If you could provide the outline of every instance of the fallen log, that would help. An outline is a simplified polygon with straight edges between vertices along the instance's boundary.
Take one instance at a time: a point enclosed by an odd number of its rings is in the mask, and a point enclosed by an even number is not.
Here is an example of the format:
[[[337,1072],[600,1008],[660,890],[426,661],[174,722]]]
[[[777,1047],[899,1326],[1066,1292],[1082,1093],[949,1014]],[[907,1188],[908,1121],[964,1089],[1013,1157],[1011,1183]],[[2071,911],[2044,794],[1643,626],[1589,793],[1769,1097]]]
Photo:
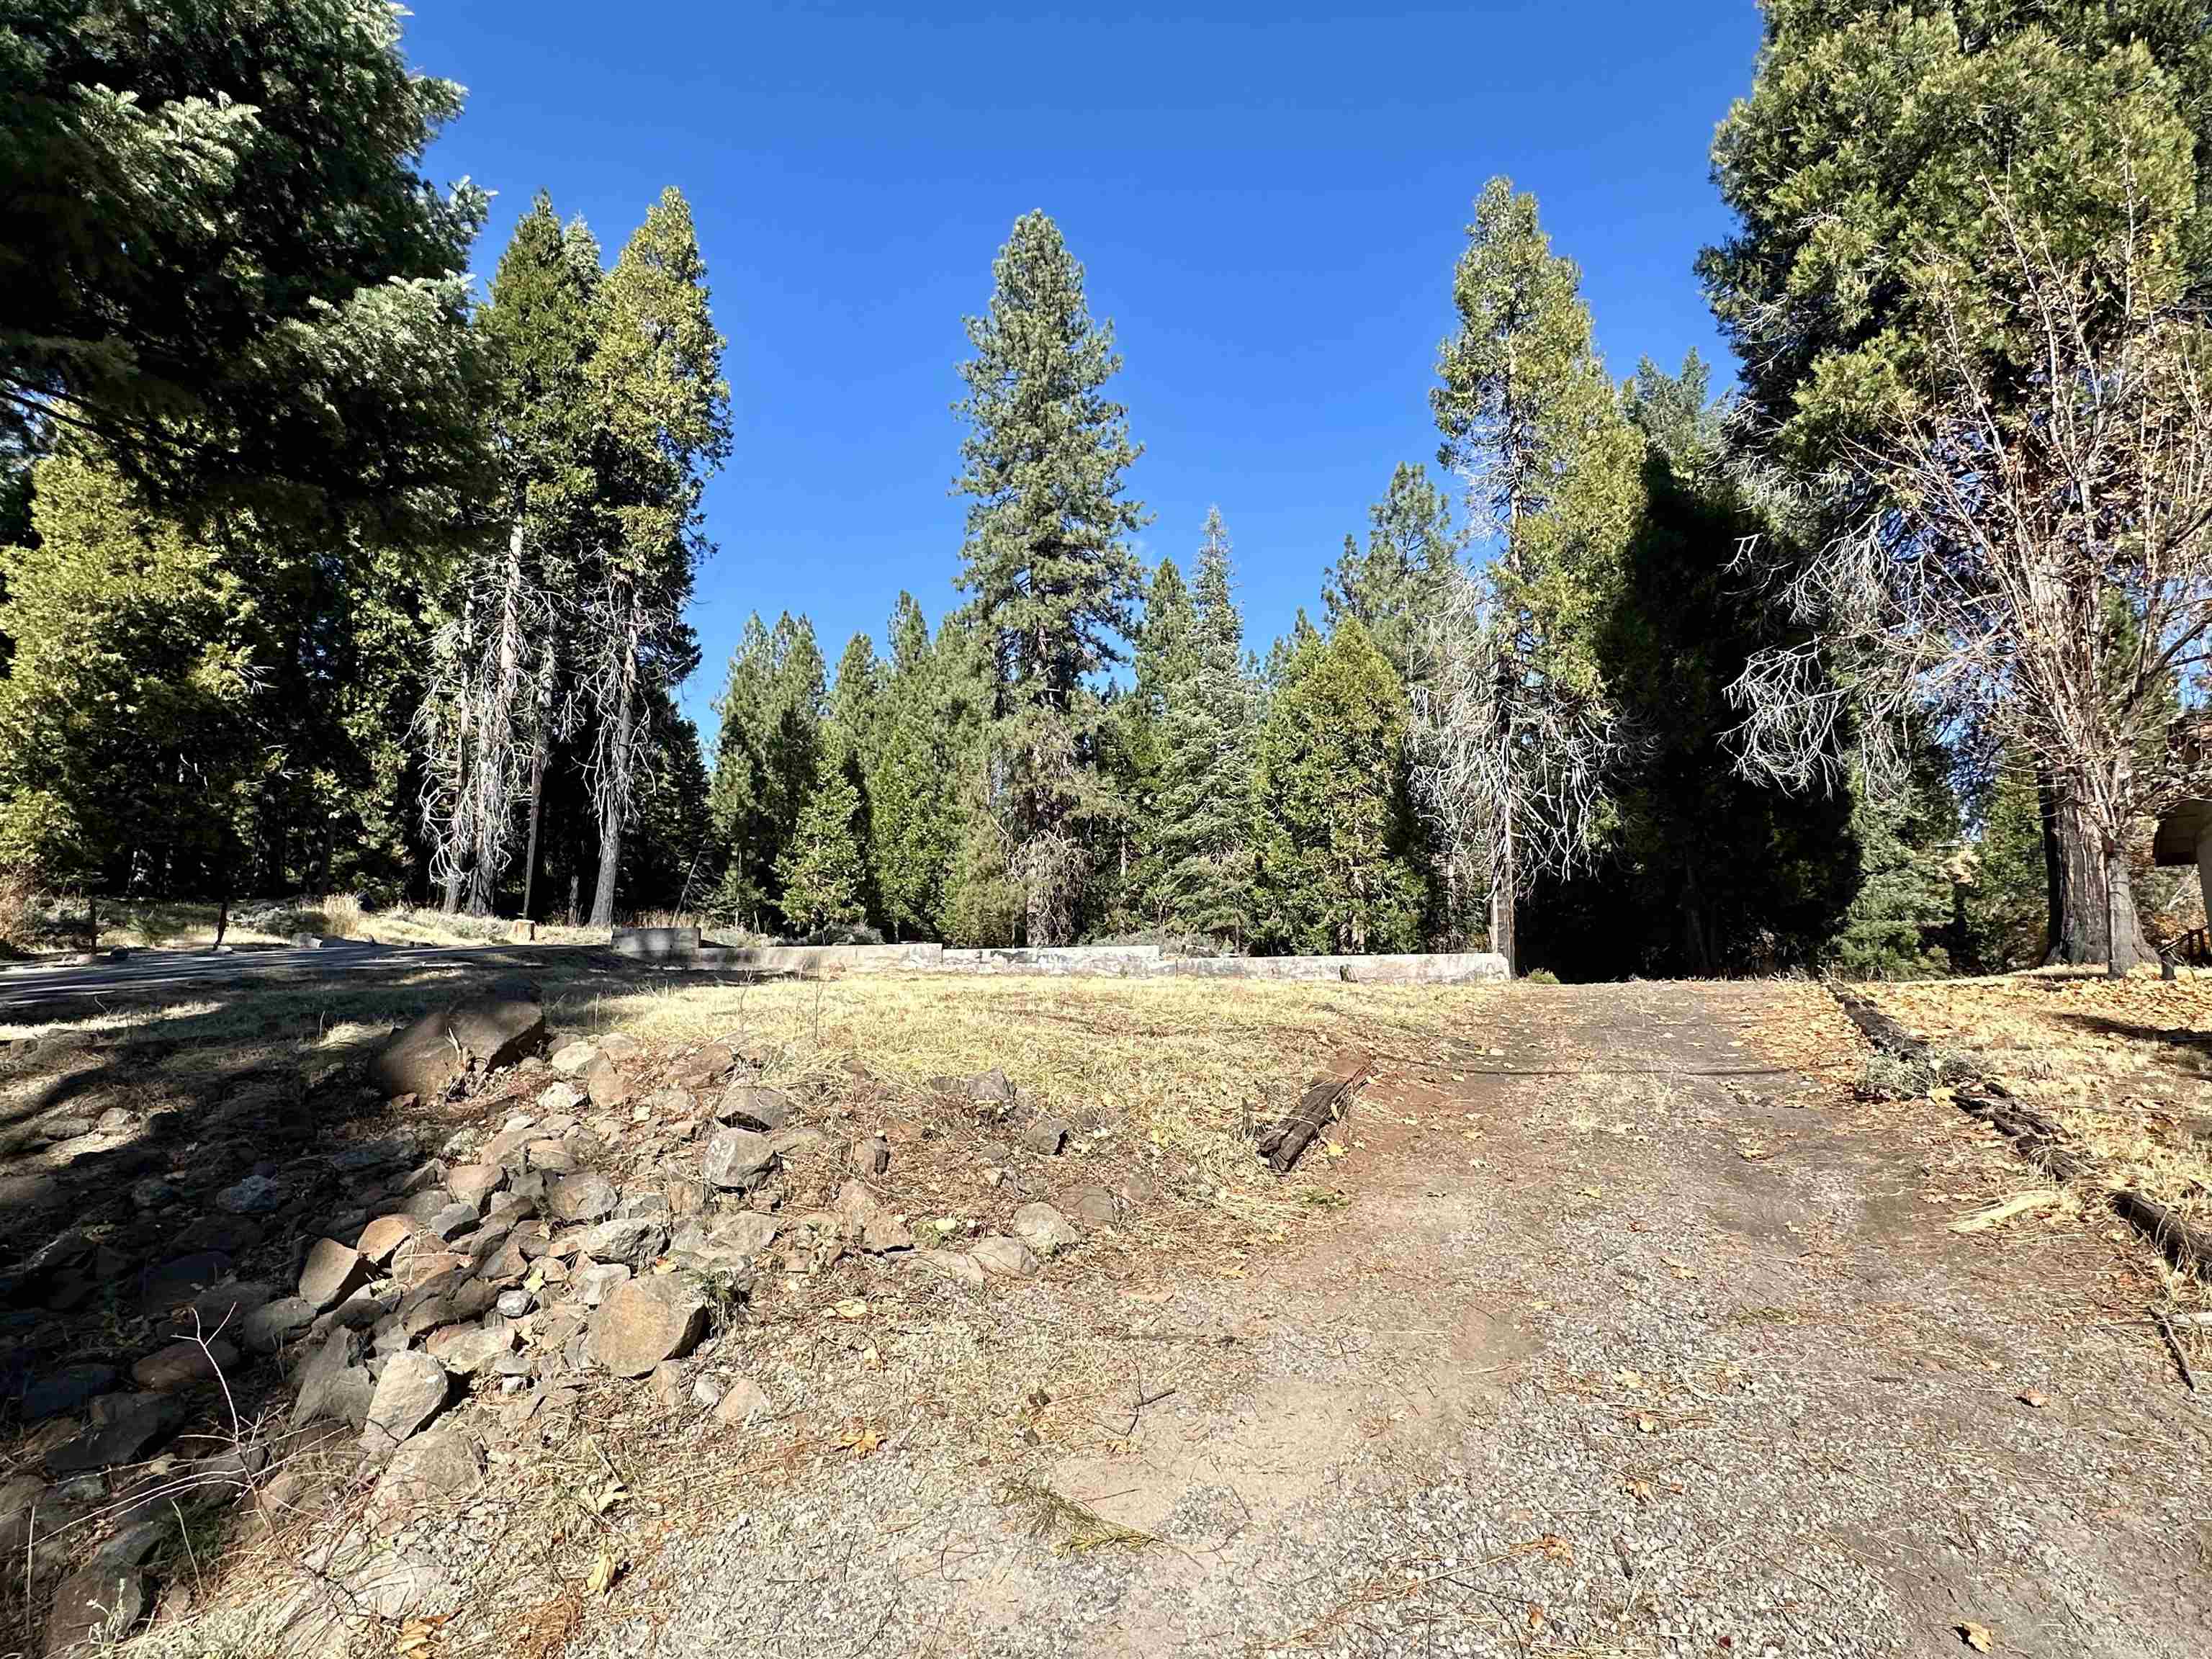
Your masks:
[[[1326,1125],[1340,1118],[1352,1091],[1373,1073],[1373,1057],[1364,1054],[1340,1054],[1330,1071],[1307,1085],[1297,1103],[1280,1121],[1261,1131],[1255,1138],[1255,1148],[1278,1176],[1288,1173],[1304,1151]]]
[[[2033,1163],[2060,1180],[2094,1187],[2099,1184],[2094,1161],[2072,1144],[2062,1126],[2012,1096],[2001,1084],[1984,1079],[1954,1091],[1954,1102],[1962,1110],[2000,1130]],[[2151,1241],[2176,1267],[2212,1281],[2212,1232],[2195,1227],[2165,1205],[2131,1188],[2107,1188],[2104,1194],[2111,1208]],[[1932,1071],[1932,1046],[1866,1000],[1836,990],[1834,994],[1847,1015],[1875,1048]]]

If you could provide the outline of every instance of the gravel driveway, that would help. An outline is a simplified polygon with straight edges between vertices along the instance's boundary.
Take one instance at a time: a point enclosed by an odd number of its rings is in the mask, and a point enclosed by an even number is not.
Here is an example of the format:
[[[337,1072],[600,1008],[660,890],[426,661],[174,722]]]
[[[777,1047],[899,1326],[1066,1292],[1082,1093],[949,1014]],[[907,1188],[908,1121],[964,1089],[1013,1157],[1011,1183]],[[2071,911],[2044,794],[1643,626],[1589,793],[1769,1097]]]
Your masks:
[[[1351,1202],[1290,1258],[1130,1289],[1040,1281],[904,1340],[887,1383],[860,1365],[769,1378],[770,1391],[828,1420],[843,1408],[899,1419],[883,1450],[814,1464],[717,1503],[568,1645],[570,1655],[1097,1654],[1955,1654],[2166,1656],[2212,1652],[2212,1433],[2142,1316],[2149,1283],[2139,1249],[2083,1221],[1960,1237],[1945,1224],[1978,1199],[2033,1184],[1958,1115],[1935,1104],[1869,1107],[1798,1073],[1805,1028],[1833,1011],[1810,987],[1652,985],[1500,990],[1486,1046],[1392,1058],[1358,1099],[1334,1176]]]

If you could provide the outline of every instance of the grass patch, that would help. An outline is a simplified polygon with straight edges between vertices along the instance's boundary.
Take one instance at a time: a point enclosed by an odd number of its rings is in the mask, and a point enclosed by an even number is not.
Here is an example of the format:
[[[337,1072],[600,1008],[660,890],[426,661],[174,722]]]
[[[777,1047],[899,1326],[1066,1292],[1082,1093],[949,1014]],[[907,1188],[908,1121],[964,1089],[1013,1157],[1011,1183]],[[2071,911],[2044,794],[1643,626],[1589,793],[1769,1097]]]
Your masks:
[[[1058,1492],[1041,1480],[1024,1476],[1010,1480],[1001,1490],[997,1501],[1001,1509],[1012,1513],[1029,1537],[1050,1543],[1057,1555],[1083,1554],[1102,1548],[1141,1549],[1160,1542],[1155,1535],[1111,1521],[1088,1506]]]

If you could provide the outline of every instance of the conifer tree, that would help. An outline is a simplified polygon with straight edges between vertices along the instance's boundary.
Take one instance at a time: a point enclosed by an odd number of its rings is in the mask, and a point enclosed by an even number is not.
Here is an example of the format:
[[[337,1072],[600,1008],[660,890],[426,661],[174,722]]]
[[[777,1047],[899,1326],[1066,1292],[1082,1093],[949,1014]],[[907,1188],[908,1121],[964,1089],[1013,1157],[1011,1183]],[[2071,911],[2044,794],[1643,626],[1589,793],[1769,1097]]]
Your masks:
[[[1103,392],[1120,364],[1109,325],[1093,323],[1085,302],[1082,271],[1048,216],[1033,211],[1020,218],[994,264],[994,290],[987,313],[966,324],[975,356],[959,368],[968,394],[957,407],[970,425],[956,492],[969,498],[962,579],[994,653],[996,683],[993,734],[997,781],[990,805],[1002,817],[1030,941],[1053,944],[1070,937],[1089,860],[1085,830],[1118,809],[1094,762],[1101,703],[1085,679],[1120,659],[1139,574],[1125,538],[1145,521],[1140,506],[1126,496],[1125,471],[1140,452],[1128,439],[1125,410]]]
[[[900,594],[889,629],[890,648],[875,758],[869,773],[870,858],[884,925],[895,938],[950,938],[947,921],[969,804],[963,790],[985,775],[982,757],[992,689],[988,653],[969,617],[963,611],[948,617],[933,641],[926,618],[910,594]]]
[[[1539,873],[1567,874],[1590,854],[1614,738],[1595,638],[1620,581],[1620,556],[1637,519],[1642,446],[1596,354],[1574,263],[1552,252],[1532,198],[1495,179],[1479,198],[1453,289],[1461,328],[1441,349],[1432,404],[1443,439],[1441,459],[1466,479],[1474,527],[1496,554],[1481,574],[1456,577],[1438,643],[1439,672],[1420,777],[1424,803],[1443,847],[1451,910],[1456,915],[1476,890],[1489,894],[1491,947],[1516,966],[1515,905]]]
[[[1118,909],[1141,927],[1166,926],[1164,870],[1159,853],[1163,795],[1167,785],[1169,696],[1191,672],[1196,617],[1190,591],[1173,558],[1164,557],[1144,586],[1141,611],[1133,629],[1133,686],[1112,701],[1111,766],[1121,805],[1114,877]]]
[[[1257,690],[1244,665],[1242,618],[1233,594],[1230,539],[1218,507],[1208,511],[1195,570],[1187,662],[1166,690],[1157,838],[1166,909],[1178,927],[1239,945],[1249,935],[1254,895],[1253,784],[1259,708]]]
[[[750,617],[714,709],[720,722],[709,800],[714,828],[729,858],[715,903],[721,913],[757,926],[781,891],[778,869],[796,834],[798,821],[823,769],[823,723],[826,695],[823,665],[810,620],[784,613],[771,631]]]
[[[1412,856],[1415,844],[1407,788],[1407,743],[1410,716],[1403,688],[1358,620],[1348,618],[1331,637],[1308,633],[1296,647],[1259,736],[1255,794],[1258,917],[1262,941],[1299,952],[1395,951],[1410,948],[1418,939],[1422,884]]]
[[[1357,617],[1409,689],[1422,678],[1419,660],[1456,565],[1458,542],[1448,497],[1431,483],[1425,465],[1401,464],[1395,469],[1385,495],[1370,509],[1370,529],[1364,550],[1347,535],[1342,556],[1324,578],[1323,596],[1328,627],[1333,629],[1346,617]]]
[[[728,388],[720,372],[724,340],[712,324],[704,270],[689,206],[672,186],[654,204],[602,285],[599,335],[587,373],[597,404],[612,530],[586,582],[587,642],[579,678],[596,725],[591,768],[599,830],[599,860],[591,915],[594,927],[611,925],[623,838],[647,746],[641,742],[653,690],[678,684],[696,663],[696,644],[682,617],[697,564],[708,551],[701,530],[700,500],[706,477],[729,453]]]
[[[800,937],[859,926],[866,917],[863,898],[866,874],[859,829],[860,795],[842,768],[829,767],[799,811],[791,843],[777,863],[777,872],[782,890],[779,904],[790,927]]]

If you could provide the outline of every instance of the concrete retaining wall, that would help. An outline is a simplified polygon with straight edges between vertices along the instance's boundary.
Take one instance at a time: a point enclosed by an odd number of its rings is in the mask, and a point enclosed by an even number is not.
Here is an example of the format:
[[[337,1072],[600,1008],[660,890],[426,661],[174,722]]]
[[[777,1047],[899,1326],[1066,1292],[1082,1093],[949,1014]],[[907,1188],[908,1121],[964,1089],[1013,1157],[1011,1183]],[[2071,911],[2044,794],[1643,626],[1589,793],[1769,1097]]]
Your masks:
[[[1403,955],[1185,957],[1168,956],[1155,945],[1116,945],[1028,948],[947,949],[933,943],[875,945],[738,947],[705,945],[692,957],[668,956],[669,964],[708,969],[816,976],[890,972],[1128,977],[1202,977],[1287,981],[1417,984],[1459,984],[1504,980],[1508,975],[1501,956],[1480,952]]]

